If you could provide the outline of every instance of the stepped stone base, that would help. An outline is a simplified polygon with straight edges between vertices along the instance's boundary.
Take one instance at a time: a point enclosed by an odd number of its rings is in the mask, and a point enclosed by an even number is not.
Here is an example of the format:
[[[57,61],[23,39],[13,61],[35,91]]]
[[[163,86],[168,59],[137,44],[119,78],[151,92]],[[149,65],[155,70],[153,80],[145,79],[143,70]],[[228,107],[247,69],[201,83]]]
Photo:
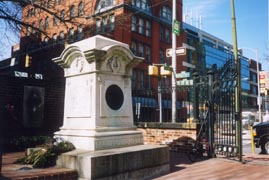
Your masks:
[[[133,146],[121,148],[112,149],[95,151],[81,150],[77,149],[73,151],[60,155],[57,161],[57,166],[73,169],[77,171],[80,180],[90,180],[94,179],[103,180],[107,180],[111,179],[116,180],[127,180],[134,179],[138,180],[151,179],[158,176],[169,173],[170,169],[169,162],[169,150],[167,146],[145,145],[139,145],[137,146]]]

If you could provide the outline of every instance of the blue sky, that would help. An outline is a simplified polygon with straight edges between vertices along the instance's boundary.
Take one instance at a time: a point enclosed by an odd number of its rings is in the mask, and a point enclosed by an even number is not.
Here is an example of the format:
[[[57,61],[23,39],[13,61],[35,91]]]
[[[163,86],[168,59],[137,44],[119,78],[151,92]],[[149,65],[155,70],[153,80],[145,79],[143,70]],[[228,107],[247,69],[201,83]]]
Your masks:
[[[259,61],[263,66],[263,70],[269,71],[268,52],[269,52],[268,45],[268,0],[234,0],[236,21],[237,31],[237,38],[238,48],[242,48],[244,55],[251,58],[256,59],[255,53],[251,51],[244,49],[244,47],[254,49],[258,48],[259,54]],[[231,44],[232,44],[232,32],[231,11],[231,7],[230,0],[183,0],[183,10],[184,14],[192,15],[193,19],[187,18],[187,21],[190,25],[192,21],[194,26],[199,26],[199,22],[197,25],[197,17],[202,16],[202,30],[219,38]]]

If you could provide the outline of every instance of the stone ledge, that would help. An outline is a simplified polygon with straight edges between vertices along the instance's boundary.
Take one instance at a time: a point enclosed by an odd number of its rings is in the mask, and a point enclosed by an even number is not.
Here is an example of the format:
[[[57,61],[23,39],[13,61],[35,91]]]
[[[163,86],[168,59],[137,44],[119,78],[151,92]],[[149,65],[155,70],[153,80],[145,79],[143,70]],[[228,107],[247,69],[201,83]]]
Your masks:
[[[138,128],[150,128],[167,129],[186,129],[195,130],[197,125],[197,123],[156,123],[148,122],[150,123],[146,122],[140,122],[136,124]]]

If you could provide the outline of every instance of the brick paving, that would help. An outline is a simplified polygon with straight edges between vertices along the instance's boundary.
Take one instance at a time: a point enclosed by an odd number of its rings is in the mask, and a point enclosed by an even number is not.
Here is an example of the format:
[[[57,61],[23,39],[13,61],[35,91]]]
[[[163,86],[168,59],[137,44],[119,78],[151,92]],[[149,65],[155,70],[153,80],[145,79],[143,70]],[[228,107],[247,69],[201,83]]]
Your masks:
[[[269,180],[269,155],[261,155],[257,154],[253,155],[249,154],[245,154],[243,157],[243,161],[244,163],[233,160],[229,160],[221,158],[215,158],[206,160],[202,160],[195,163],[191,163],[188,159],[185,153],[171,152],[170,160],[171,170],[169,174],[159,177],[158,177],[153,180],[183,180],[187,179],[194,180]],[[3,156],[2,175],[1,180],[70,180],[74,180],[78,179],[75,171],[69,169],[63,168],[53,167],[42,169],[32,169],[30,165],[24,165],[14,164],[14,161],[18,158],[23,156],[23,153],[10,153]]]
[[[2,171],[1,175],[0,180],[48,180],[77,180],[78,178],[77,174],[75,171],[68,169],[64,168],[54,167],[38,169],[34,169],[29,165],[14,164],[15,161],[19,158],[24,156],[24,155],[23,151],[19,153],[13,153],[3,154]]]

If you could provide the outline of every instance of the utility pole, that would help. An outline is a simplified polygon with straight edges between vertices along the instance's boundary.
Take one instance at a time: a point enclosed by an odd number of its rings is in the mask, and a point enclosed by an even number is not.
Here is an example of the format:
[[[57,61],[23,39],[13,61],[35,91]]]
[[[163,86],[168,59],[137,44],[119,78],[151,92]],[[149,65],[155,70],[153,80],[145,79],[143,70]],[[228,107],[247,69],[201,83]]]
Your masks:
[[[236,68],[237,75],[235,91],[235,109],[236,115],[235,114],[236,125],[236,145],[238,146],[239,150],[239,161],[243,162],[242,161],[242,123],[241,119],[242,114],[241,99],[241,62],[239,58],[238,60],[238,48],[237,43],[236,24],[235,11],[234,4],[234,0],[230,0],[231,5],[232,19],[232,25],[233,45],[233,49],[234,57]]]
[[[173,72],[171,80],[172,80],[172,84],[171,82],[172,88],[172,123],[175,123],[176,121],[177,114],[176,107],[177,96],[176,95],[176,78],[175,76],[177,72],[176,52],[176,35],[173,31],[173,27],[172,29],[172,66]],[[172,17],[172,25],[175,22],[176,18],[176,0],[173,0]]]

